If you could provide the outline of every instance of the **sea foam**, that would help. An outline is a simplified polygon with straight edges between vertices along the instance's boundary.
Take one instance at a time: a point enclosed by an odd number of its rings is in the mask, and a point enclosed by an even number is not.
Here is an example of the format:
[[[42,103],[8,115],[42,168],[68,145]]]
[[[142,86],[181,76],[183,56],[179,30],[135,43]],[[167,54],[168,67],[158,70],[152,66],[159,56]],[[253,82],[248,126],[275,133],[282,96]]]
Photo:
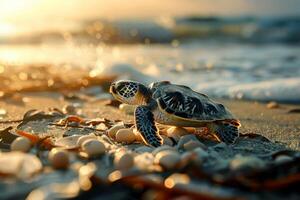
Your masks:
[[[226,80],[228,81],[216,81],[208,82],[204,80],[190,80],[187,75],[179,76],[181,75],[173,76],[165,72],[159,73],[150,74],[147,70],[141,71],[132,65],[125,63],[117,63],[107,67],[103,72],[103,74],[111,74],[118,75],[119,79],[126,79],[135,80],[143,83],[148,84],[152,82],[164,80],[168,80],[175,84],[184,84],[192,87],[195,91],[205,93],[211,96],[219,98],[242,99],[248,100],[267,101],[275,101],[289,103],[300,103],[300,78],[287,78],[275,79],[264,81],[245,83],[234,81]],[[158,70],[157,68],[154,70]]]

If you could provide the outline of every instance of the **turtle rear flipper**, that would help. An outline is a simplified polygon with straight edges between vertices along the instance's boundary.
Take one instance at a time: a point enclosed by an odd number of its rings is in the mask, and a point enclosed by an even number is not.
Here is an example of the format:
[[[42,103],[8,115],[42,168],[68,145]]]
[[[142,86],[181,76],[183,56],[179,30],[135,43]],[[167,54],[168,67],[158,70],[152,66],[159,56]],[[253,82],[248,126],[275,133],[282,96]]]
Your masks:
[[[162,142],[162,138],[159,136],[157,126],[156,128],[153,114],[148,106],[138,106],[135,111],[135,121],[136,127],[143,139],[146,144],[156,147],[161,146]]]
[[[227,144],[233,144],[239,136],[239,130],[238,130],[240,125],[238,121],[236,120],[232,121],[228,120],[230,121],[223,120],[225,121],[219,121],[211,123],[209,126],[210,131],[220,140],[226,143]]]

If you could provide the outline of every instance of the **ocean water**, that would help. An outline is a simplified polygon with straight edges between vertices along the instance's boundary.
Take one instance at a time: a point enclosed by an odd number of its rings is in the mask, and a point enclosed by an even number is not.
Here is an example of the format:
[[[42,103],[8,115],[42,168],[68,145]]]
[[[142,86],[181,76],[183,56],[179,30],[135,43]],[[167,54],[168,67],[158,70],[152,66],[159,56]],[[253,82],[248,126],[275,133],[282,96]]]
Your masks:
[[[274,101],[290,103],[300,103],[300,34],[299,19],[255,20],[250,18],[234,19],[196,18],[186,18],[182,19],[145,22],[116,22],[109,24],[119,28],[117,34],[103,42],[100,38],[108,32],[103,31],[101,36],[95,34],[96,40],[91,40],[90,34],[61,33],[63,40],[53,36],[53,31],[50,38],[46,33],[24,37],[19,37],[15,40],[8,40],[2,39],[0,43],[0,63],[17,64],[31,63],[70,64],[74,66],[71,70],[75,70],[79,67],[89,70],[91,76],[96,76],[116,74],[123,79],[133,79],[147,84],[154,81],[168,80],[173,83],[187,85],[198,91],[216,97],[265,101]],[[93,22],[84,22],[84,25],[93,23],[97,30],[103,30],[103,25]]]

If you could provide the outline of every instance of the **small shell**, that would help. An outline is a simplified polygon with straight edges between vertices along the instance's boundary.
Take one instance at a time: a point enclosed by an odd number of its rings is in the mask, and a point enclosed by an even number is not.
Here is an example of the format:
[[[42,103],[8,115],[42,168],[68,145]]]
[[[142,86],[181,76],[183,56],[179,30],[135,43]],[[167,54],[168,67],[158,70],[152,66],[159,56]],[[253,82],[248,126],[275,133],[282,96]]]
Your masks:
[[[164,168],[168,170],[173,169],[174,169],[179,162],[180,160],[180,155],[179,153],[174,151],[166,150],[167,151],[162,151],[156,154],[154,162],[155,163],[160,165]]]
[[[81,146],[82,150],[88,154],[90,156],[97,156],[103,154],[104,154],[106,149],[104,144],[98,140],[94,139],[89,139],[85,141],[84,141]]]
[[[78,135],[74,135],[70,136],[61,138],[56,141],[55,142],[55,146],[60,147],[67,149],[72,149],[80,147],[80,145],[78,145],[78,139],[82,136]]]
[[[117,124],[113,126],[107,131],[109,136],[109,137],[114,138],[116,137],[116,134],[118,130],[123,129],[126,127],[122,124]]]
[[[123,170],[131,168],[134,164],[134,158],[132,154],[130,153],[117,153],[114,160],[115,167],[118,169],[123,169]]]
[[[130,129],[121,129],[117,131],[116,136],[116,141],[119,142],[124,142],[128,144],[133,143],[135,141],[136,137],[132,130]]]
[[[135,114],[134,113],[136,106],[132,105],[124,104],[120,104],[119,107],[119,109],[129,115]]]
[[[10,147],[12,151],[16,151],[27,152],[31,149],[32,144],[30,140],[24,137],[18,137],[12,142]]]
[[[67,151],[61,149],[55,148],[53,148],[50,152],[48,156],[48,158],[50,162],[53,167],[53,168],[58,169],[64,169],[68,168],[69,164],[69,155]]]
[[[94,135],[93,134],[89,135],[85,135],[80,137],[77,141],[77,145],[80,146],[84,143],[83,142],[89,139],[96,139],[98,138]]]

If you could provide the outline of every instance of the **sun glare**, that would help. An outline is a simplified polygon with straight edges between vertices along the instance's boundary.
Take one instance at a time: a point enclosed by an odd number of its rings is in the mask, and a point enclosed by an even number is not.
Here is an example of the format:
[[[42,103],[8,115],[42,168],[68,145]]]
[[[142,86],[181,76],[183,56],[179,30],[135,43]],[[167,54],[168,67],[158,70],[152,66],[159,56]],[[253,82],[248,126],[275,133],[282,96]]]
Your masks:
[[[16,28],[11,24],[5,23],[1,23],[0,21],[0,37],[8,37],[12,35],[15,35],[16,33]]]
[[[18,1],[12,0],[1,0],[0,2],[1,20],[9,20],[14,18],[17,17],[25,12],[34,5],[35,5],[35,3],[39,1],[35,0]]]

